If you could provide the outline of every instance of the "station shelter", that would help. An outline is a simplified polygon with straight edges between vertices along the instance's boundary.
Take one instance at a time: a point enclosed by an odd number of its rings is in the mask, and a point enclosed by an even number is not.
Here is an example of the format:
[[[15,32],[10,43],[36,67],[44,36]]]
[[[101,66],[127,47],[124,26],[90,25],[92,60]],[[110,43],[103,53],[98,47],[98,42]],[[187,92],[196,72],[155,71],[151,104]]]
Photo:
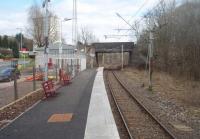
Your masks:
[[[48,74],[54,75],[61,69],[68,74],[69,74],[73,77],[79,73],[81,71],[85,70],[86,68],[86,58],[85,53],[79,52],[76,48],[75,46],[65,44],[55,43],[56,44],[49,45],[48,50]],[[45,57],[44,53],[44,49],[43,47],[41,48],[34,48],[35,57],[35,61],[36,69],[39,69],[44,71],[46,55]]]

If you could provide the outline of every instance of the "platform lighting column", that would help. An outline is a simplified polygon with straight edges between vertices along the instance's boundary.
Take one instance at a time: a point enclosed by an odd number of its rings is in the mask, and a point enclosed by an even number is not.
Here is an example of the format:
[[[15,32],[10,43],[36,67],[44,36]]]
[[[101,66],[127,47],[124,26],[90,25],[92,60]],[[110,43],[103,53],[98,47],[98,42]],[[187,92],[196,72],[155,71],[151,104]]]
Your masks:
[[[48,2],[50,2],[50,0],[45,0],[43,3],[43,9],[45,7],[46,8],[45,13],[46,14],[45,17],[45,25],[44,23],[45,28],[44,32],[45,36],[45,47],[44,51],[45,59],[45,73],[44,80],[47,81],[48,79],[48,35],[49,31],[48,33],[49,29],[49,13],[48,6]]]
[[[62,56],[61,58],[62,52],[62,48],[63,50],[62,45],[62,23],[73,19],[65,18],[62,20],[60,20],[60,41],[59,54],[59,60],[60,58],[59,63],[59,67],[61,70],[62,65],[61,67],[62,64],[61,63],[62,61],[61,60]]]
[[[62,22],[64,21],[60,20],[60,41],[59,54],[59,69],[63,68],[62,67],[62,64],[60,63],[62,63],[61,59],[62,51]]]

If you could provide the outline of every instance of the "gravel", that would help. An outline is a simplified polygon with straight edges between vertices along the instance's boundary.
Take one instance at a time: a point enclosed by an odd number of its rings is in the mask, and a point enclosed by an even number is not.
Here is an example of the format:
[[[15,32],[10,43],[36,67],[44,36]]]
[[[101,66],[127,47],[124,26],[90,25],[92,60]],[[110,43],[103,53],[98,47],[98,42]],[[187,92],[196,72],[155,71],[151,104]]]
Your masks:
[[[151,92],[147,91],[144,87],[141,86],[142,82],[140,82],[137,80],[140,76],[135,72],[131,72],[129,69],[129,74],[126,74],[126,70],[122,72],[120,71],[117,72],[119,77],[123,82],[127,84],[127,87],[131,89],[135,96],[142,101],[145,106],[155,115],[173,132],[177,135],[177,138],[184,139],[192,138],[193,139],[199,139],[200,137],[200,117],[198,117],[198,110],[196,118],[195,116],[190,114],[190,110],[187,106],[180,103],[177,103],[177,99],[175,95],[172,97],[170,94],[168,97],[161,92]],[[178,128],[180,127],[185,127],[183,128]]]
[[[112,73],[108,73],[108,76],[111,83],[112,89],[113,87],[114,94],[123,113],[128,124],[130,130],[132,134],[135,138],[142,138],[149,139],[156,138],[161,139],[170,138],[168,134],[161,128],[160,127],[146,112],[142,109],[141,108],[120,85],[116,80]]]
[[[44,93],[43,93],[42,89],[40,89],[27,95],[21,98],[16,101],[9,104],[10,105],[5,106],[0,109],[0,128],[2,128],[12,121],[13,120],[18,116],[25,111],[39,100],[40,100],[44,97]]]

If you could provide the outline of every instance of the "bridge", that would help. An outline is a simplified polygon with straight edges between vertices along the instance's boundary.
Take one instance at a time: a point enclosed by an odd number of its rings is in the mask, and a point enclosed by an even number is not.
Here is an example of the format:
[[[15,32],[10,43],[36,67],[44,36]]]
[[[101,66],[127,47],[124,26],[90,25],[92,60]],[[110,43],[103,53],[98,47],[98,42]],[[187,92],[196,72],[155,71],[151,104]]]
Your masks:
[[[91,45],[95,48],[95,52],[98,53],[121,53],[122,49],[122,44],[123,46],[123,52],[132,52],[134,46],[134,42],[110,42],[106,43],[94,43]]]
[[[123,45],[123,53],[124,53],[128,54],[127,58],[124,58],[125,61],[127,61],[127,64],[131,63],[131,59],[134,46],[134,42],[106,42],[102,43],[95,43],[91,44],[92,48],[96,49],[95,50],[95,53],[97,65],[100,65],[100,61],[103,61],[102,64],[103,65],[104,63],[104,55],[106,52],[109,57],[109,54],[108,53],[112,54],[115,53],[117,54],[118,53],[118,56],[115,56],[119,58],[118,59],[120,59],[121,55],[119,53],[121,53],[122,51],[122,47]],[[115,60],[114,58],[110,58],[111,63]],[[119,64],[119,60],[118,60],[118,61]]]

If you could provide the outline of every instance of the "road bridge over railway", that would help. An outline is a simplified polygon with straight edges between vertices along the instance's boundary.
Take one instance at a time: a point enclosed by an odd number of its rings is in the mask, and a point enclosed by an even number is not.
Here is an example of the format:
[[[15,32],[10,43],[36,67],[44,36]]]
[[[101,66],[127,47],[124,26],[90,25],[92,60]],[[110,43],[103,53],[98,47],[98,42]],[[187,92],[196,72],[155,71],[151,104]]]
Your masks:
[[[95,52],[96,61],[97,65],[104,65],[106,62],[105,58],[106,60],[107,58],[107,63],[110,64],[116,63],[120,64],[121,63],[121,59],[122,45],[123,47],[124,59],[124,63],[127,63],[127,65],[131,63],[131,59],[133,51],[134,46],[134,42],[106,42],[102,43],[94,43],[91,45]],[[106,54],[106,58],[105,56],[104,54]]]

